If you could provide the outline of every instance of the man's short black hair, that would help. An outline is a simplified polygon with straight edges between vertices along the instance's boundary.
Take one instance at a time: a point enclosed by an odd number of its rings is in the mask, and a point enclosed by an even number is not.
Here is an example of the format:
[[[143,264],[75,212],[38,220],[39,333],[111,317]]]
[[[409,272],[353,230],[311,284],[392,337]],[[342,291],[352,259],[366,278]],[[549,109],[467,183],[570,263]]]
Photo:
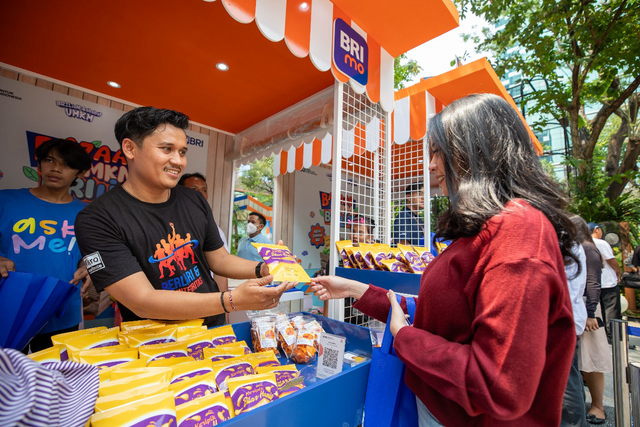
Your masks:
[[[177,111],[165,109],[159,109],[147,106],[137,108],[126,113],[118,119],[115,125],[115,137],[122,148],[122,141],[127,138],[133,140],[139,147],[145,138],[151,134],[162,124],[169,124],[181,129],[186,130],[189,120],[188,116]]]
[[[419,191],[423,189],[424,187],[423,183],[414,183],[416,184],[411,184],[406,187],[405,194],[407,198],[411,196],[414,193]]]
[[[198,178],[202,180],[202,181],[206,183],[206,178],[202,174],[198,172],[193,172],[195,173],[191,173],[183,174],[178,183],[178,185],[182,185],[184,186],[185,181],[190,178]]]
[[[36,148],[35,153],[36,159],[39,165],[43,159],[55,153],[59,157],[71,168],[79,171],[88,171],[91,167],[91,158],[84,148],[78,143],[74,141],[66,139],[54,138],[44,142]]]
[[[258,217],[259,218],[259,222],[263,225],[266,226],[266,217],[262,214],[258,212],[251,212],[249,215],[249,216],[254,215]]]

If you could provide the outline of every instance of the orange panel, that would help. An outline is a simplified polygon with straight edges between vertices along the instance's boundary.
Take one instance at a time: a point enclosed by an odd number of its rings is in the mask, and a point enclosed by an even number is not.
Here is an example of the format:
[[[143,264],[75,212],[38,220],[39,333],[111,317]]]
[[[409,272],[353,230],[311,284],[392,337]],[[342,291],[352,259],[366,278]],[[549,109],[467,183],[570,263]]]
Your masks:
[[[368,36],[367,41],[369,50],[368,63],[368,82],[366,87],[369,99],[376,104],[380,99],[380,61],[381,47],[373,38]]]
[[[349,159],[342,159],[342,169],[345,171],[350,172],[371,178],[373,178],[373,162],[374,152],[364,151],[361,156],[353,156]],[[357,162],[352,161],[355,159]]]
[[[312,0],[306,0],[308,7],[305,11],[300,10],[300,2],[294,1],[287,2],[286,10],[285,37],[287,45],[294,54],[300,57],[306,57],[309,53],[310,34],[311,12]]]
[[[315,167],[321,163],[322,147],[322,141],[316,138],[313,141],[312,163]]]
[[[339,18],[346,22],[347,24],[351,25],[351,18],[341,10],[334,4],[333,11],[333,23],[335,23],[335,20]],[[349,77],[344,74],[336,68],[333,62],[333,48],[332,50],[332,54],[331,69],[334,76],[338,81],[345,83],[349,81]],[[333,46],[333,39],[332,44]]]
[[[304,144],[303,144],[295,150],[295,170],[300,170],[303,168],[304,154]]]
[[[359,156],[365,151],[366,147],[366,130],[363,124],[359,123],[355,126],[354,135],[355,133],[354,144],[354,151],[355,155]]]
[[[250,22],[255,19],[256,7],[256,0],[222,0],[225,6],[230,12],[234,17],[238,17],[238,20],[242,22]]]
[[[422,93],[410,96],[410,136],[412,140],[420,140],[425,137],[427,127],[426,116],[426,95],[423,91]]]
[[[288,156],[288,152],[286,150],[282,150],[280,154],[280,174],[283,175],[287,173]]]

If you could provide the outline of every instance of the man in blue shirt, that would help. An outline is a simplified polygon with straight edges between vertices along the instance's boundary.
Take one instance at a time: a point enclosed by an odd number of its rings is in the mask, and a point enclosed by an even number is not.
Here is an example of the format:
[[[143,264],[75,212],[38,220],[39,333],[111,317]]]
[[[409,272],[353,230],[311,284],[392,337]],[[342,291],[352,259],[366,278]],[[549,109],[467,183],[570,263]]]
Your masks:
[[[262,258],[255,247],[250,243],[274,244],[269,238],[262,234],[262,231],[266,224],[266,218],[261,214],[257,212],[251,212],[249,216],[246,229],[248,236],[243,237],[238,244],[237,256],[246,259],[256,261],[262,261]]]
[[[419,216],[419,212],[424,209],[424,194],[423,189],[424,187],[422,183],[408,185],[405,191],[406,201],[405,205],[400,211],[394,220],[392,237],[394,245],[401,244],[419,246],[425,246],[425,235],[423,222]]]
[[[25,272],[46,275],[77,284],[83,281],[82,290],[78,285],[61,318],[53,317],[40,333],[30,343],[31,351],[35,352],[52,345],[50,337],[55,334],[76,330],[82,319],[82,308],[81,295],[91,283],[85,266],[80,262],[81,256],[76,240],[74,226],[76,215],[87,205],[72,196],[69,192],[70,186],[91,167],[91,159],[84,149],[76,142],[62,139],[52,139],[44,142],[36,148],[35,153],[40,175],[40,185],[34,188],[0,190],[0,276],[7,277],[9,271]]]

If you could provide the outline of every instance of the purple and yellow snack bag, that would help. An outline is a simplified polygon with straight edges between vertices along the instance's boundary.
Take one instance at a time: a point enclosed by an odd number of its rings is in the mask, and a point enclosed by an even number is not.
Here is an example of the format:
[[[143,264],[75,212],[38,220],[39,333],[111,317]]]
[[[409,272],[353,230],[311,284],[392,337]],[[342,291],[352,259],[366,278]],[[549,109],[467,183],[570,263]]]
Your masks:
[[[96,398],[95,411],[100,412],[107,410],[133,402],[141,400],[162,393],[168,392],[168,384],[156,384],[137,389],[130,391],[126,391],[108,396]]]
[[[149,426],[166,427],[172,427],[177,423],[173,393],[169,392],[165,392],[145,399],[136,401],[100,412],[95,413],[91,418],[91,427],[111,427],[115,426],[124,427],[145,427]]]
[[[176,336],[176,340],[179,341],[186,339],[188,336],[205,332],[208,330],[205,326],[190,326],[188,327],[179,327],[177,330]]]
[[[73,360],[74,355],[83,350],[106,347],[115,346],[119,345],[118,336],[119,328],[116,327],[103,330],[90,334],[73,337],[65,340],[64,345],[66,348],[69,360]]]
[[[279,245],[252,243],[265,262],[269,267],[270,274],[274,276],[274,282],[282,282],[287,281],[291,282],[306,283],[310,283],[310,278],[304,269],[298,263],[289,249],[283,245]]]
[[[192,362],[196,362],[194,358],[190,356],[181,356],[183,357],[178,357],[166,359],[157,359],[152,361],[147,364],[148,367],[173,367],[180,364]]]
[[[176,321],[170,320],[164,321],[165,324],[174,326],[178,328],[193,327],[201,327],[204,321],[204,319],[198,318],[197,319],[183,320]]]
[[[208,373],[174,383],[169,385],[169,389],[174,395],[176,407],[192,400],[200,398],[214,393],[218,391],[214,378],[214,373]]]
[[[254,374],[253,366],[248,359],[249,355],[241,356],[212,363],[212,367],[216,384],[220,390],[224,390],[228,389],[226,381],[230,378]]]
[[[168,374],[169,380],[173,374],[173,369],[170,367],[156,367],[152,368],[146,367],[141,367],[139,368],[117,368],[112,371],[111,376],[111,381],[115,381],[130,378],[138,375],[155,374]]]
[[[271,366],[280,366],[280,362],[273,351],[265,351],[267,352],[253,353],[246,356],[252,365],[255,372],[258,367]]]
[[[140,329],[125,335],[126,342],[131,347],[138,347],[144,345],[149,345],[176,342],[177,327],[170,325],[165,326]]]
[[[29,358],[40,363],[44,363],[59,362],[61,361],[60,356],[60,349],[61,345],[55,345],[40,351],[27,355]]]
[[[228,347],[239,347],[243,349],[245,354],[249,354],[253,352],[251,350],[249,347],[246,342],[247,341],[241,340],[243,341],[232,342],[234,343],[225,344],[217,346],[218,348],[223,347],[223,348]]]
[[[218,392],[199,398],[183,404],[176,407],[176,411],[178,423],[177,427],[202,427],[215,426],[233,417],[233,409],[223,392]]]
[[[202,375],[213,372],[212,366],[212,362],[206,359],[193,362],[172,366],[173,372],[171,384],[197,376]]]
[[[305,387],[304,380],[303,378],[295,383],[287,387],[285,391],[282,390],[287,383],[301,376],[294,363],[289,365],[261,367],[257,369],[259,374],[268,373],[274,373],[278,389],[279,398],[281,398]]]
[[[235,346],[225,345],[212,348],[207,348],[203,349],[203,357],[214,362],[245,355],[245,348],[239,346]]]
[[[171,370],[165,371],[164,370],[160,372],[156,371],[148,372],[128,377],[101,383],[99,387],[98,396],[102,397],[146,387],[146,386],[161,383],[168,384],[171,374]],[[162,369],[160,368],[152,368],[155,369]],[[113,370],[110,374],[113,375]]]
[[[349,256],[345,249],[348,245],[351,248],[352,244],[350,240],[342,240],[335,242],[338,252],[343,262],[343,266],[346,268],[358,268],[353,265]]]
[[[399,244],[398,247],[402,252],[409,265],[413,273],[420,274],[426,269],[426,266],[418,254],[413,248],[412,246]]]
[[[203,360],[203,349],[213,347],[212,340],[212,335],[211,331],[206,330],[196,334],[189,335],[182,340],[178,340],[179,342],[183,341],[187,343],[187,349],[189,356],[190,356],[197,360]]]
[[[137,359],[130,362],[126,362],[112,367],[106,368],[102,368],[99,372],[99,377],[100,383],[106,382],[110,381],[111,377],[111,373],[116,369],[126,369],[141,368],[146,367],[146,362],[143,360]]]
[[[213,347],[229,344],[237,342],[237,339],[234,331],[231,325],[225,325],[219,327],[213,328],[208,331],[211,333],[211,339]]]
[[[187,345],[186,340],[181,342],[173,342],[156,344],[144,345],[139,346],[139,358],[144,360],[148,363],[154,360],[188,356]]]
[[[373,260],[370,255],[369,259],[366,258],[367,248],[368,245],[364,244],[360,244],[357,246],[351,246],[351,250],[353,253],[354,257],[361,269],[368,270],[374,270]]]
[[[164,326],[165,324],[161,322],[149,319],[142,319],[144,320],[131,321],[121,322],[120,328],[122,332],[126,332],[136,330],[134,329],[146,328],[150,326]]]
[[[120,346],[115,346],[113,347],[106,347],[97,349],[85,350],[80,351],[76,356],[74,353],[74,358],[77,362],[90,364],[103,369],[119,365],[124,363],[133,361],[138,359],[138,351],[136,348],[132,348]]]
[[[238,378],[229,378],[228,383],[231,400],[233,403],[236,415],[253,410],[277,399],[278,397],[278,390],[274,373],[265,373],[267,374],[250,375]]]
[[[380,264],[384,266],[389,270],[387,271],[395,272],[408,273],[412,273],[411,269],[404,263],[396,260],[382,260]]]
[[[371,252],[375,263],[378,270],[383,270],[386,269],[380,265],[381,261],[390,259],[389,255],[390,251],[390,246],[386,244],[371,244]]]
[[[414,250],[420,257],[426,266],[433,260],[436,258],[432,254],[427,247],[421,247],[413,246]]]
[[[63,344],[68,339],[80,336],[94,333],[108,329],[105,326],[95,327],[96,328],[85,329],[54,335],[51,337],[52,343],[54,346],[58,345],[60,352],[60,360],[65,361],[69,359],[66,348]]]

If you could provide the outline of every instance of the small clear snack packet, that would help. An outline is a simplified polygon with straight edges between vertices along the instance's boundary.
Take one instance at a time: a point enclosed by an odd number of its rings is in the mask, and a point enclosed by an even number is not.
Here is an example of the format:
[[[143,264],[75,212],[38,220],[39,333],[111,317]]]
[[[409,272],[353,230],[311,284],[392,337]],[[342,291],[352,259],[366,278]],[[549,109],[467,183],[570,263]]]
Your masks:
[[[278,346],[281,348],[284,354],[288,358],[290,358],[293,352],[293,347],[295,343],[297,334],[295,329],[292,323],[285,315],[284,318],[278,317],[276,321],[276,326]]]
[[[293,348],[293,353],[291,357],[291,360],[298,364],[308,364],[315,361],[317,352],[316,345],[316,334],[302,329],[298,331],[296,342]]]
[[[270,274],[274,276],[274,282],[278,283],[287,281],[291,282],[306,283],[310,283],[310,278],[304,269],[300,266],[287,246],[281,245],[254,243],[252,244],[269,267]]]
[[[251,329],[252,341],[254,352],[259,352],[272,350],[272,351],[277,352],[278,350],[275,327],[275,316],[259,316],[253,318],[251,321]]]
[[[236,415],[250,411],[278,399],[278,389],[274,373],[266,373],[264,374],[250,375],[238,378],[230,378],[228,381],[230,397],[233,404]]]
[[[177,406],[214,393],[218,391],[214,378],[214,373],[208,373],[180,381],[169,385],[169,390],[174,393],[175,405]]]
[[[177,423],[177,427],[197,427],[214,426],[234,417],[234,411],[230,401],[223,392],[217,392],[196,399],[180,405],[176,407]]]
[[[95,413],[91,418],[91,427],[111,427],[115,426],[124,427],[151,426],[171,426],[176,424],[176,414],[173,393],[165,392],[103,411]]]

